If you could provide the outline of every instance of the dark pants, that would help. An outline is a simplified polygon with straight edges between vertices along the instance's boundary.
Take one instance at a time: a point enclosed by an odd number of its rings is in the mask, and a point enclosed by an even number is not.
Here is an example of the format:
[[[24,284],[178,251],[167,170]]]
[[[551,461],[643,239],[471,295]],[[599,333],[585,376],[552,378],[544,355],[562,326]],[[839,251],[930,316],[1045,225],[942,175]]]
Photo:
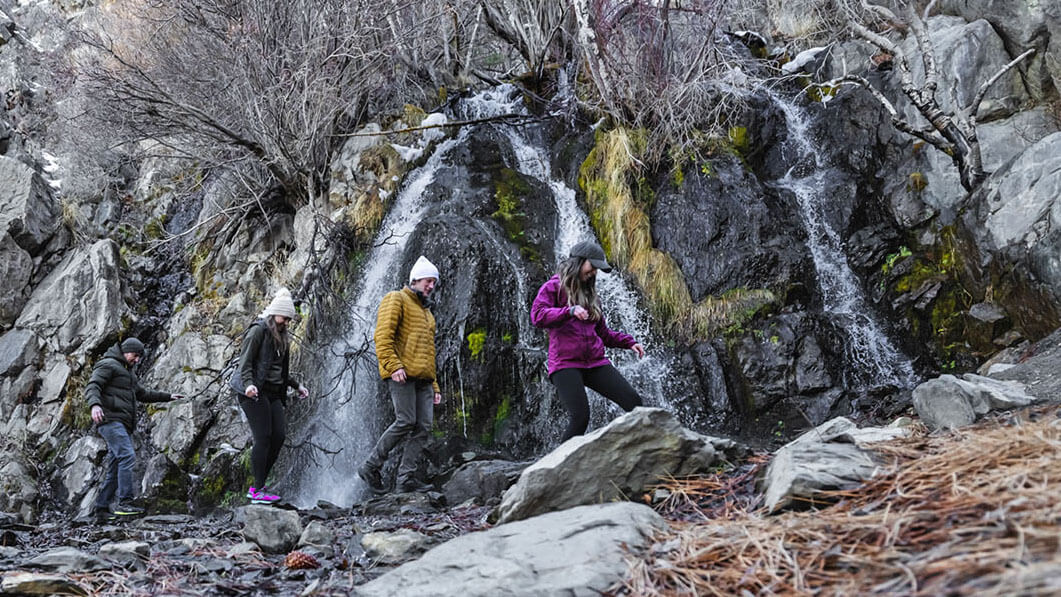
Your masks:
[[[106,468],[103,485],[96,499],[94,507],[98,510],[107,509],[117,493],[118,500],[123,501],[132,499],[134,491],[133,482],[135,459],[135,454],[131,436],[123,423],[115,421],[98,425],[97,430],[107,444]]]
[[[282,386],[271,388],[262,388],[257,399],[240,396],[239,403],[250,425],[253,441],[251,453],[251,467],[255,482],[255,489],[264,489],[269,474],[278,457],[286,437],[286,418],[282,399],[285,390]]]
[[[555,371],[550,378],[557,390],[558,397],[570,415],[569,423],[561,442],[586,432],[589,422],[589,406],[585,388],[588,387],[615,403],[628,412],[634,408],[642,405],[641,397],[618,371],[611,364],[593,368],[571,368]]]
[[[411,379],[404,383],[387,380],[395,413],[395,420],[385,431],[379,439],[366,463],[370,467],[378,470],[386,460],[388,455],[403,438],[407,440],[399,466],[397,476],[399,483],[412,478],[416,470],[419,459],[433,420],[434,391],[432,383],[428,381]]]

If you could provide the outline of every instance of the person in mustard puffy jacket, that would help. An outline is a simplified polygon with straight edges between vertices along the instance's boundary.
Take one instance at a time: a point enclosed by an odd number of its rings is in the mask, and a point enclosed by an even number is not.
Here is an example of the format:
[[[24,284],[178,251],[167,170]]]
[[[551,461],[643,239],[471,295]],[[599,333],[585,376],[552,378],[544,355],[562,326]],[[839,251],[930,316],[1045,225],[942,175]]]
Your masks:
[[[386,491],[381,474],[381,469],[389,454],[402,439],[407,439],[397,473],[397,485],[400,491],[423,491],[431,488],[413,477],[433,420],[433,406],[439,404],[442,398],[437,380],[434,337],[436,326],[431,309],[430,296],[439,280],[439,270],[428,260],[421,255],[410,271],[409,284],[400,290],[389,292],[383,298],[378,309],[374,340],[380,375],[386,381],[395,411],[395,420],[378,440],[370,456],[358,469],[359,476],[377,493]]]
[[[644,348],[629,334],[608,329],[595,285],[597,271],[610,272],[603,250],[593,242],[586,241],[576,244],[570,251],[569,258],[561,262],[557,273],[541,286],[531,306],[531,323],[548,331],[549,341],[547,365],[549,378],[557,389],[558,396],[571,418],[561,440],[584,434],[589,424],[589,407],[585,387],[590,387],[628,412],[643,403],[641,397],[605,356],[605,347],[631,349],[641,358],[645,356]]]

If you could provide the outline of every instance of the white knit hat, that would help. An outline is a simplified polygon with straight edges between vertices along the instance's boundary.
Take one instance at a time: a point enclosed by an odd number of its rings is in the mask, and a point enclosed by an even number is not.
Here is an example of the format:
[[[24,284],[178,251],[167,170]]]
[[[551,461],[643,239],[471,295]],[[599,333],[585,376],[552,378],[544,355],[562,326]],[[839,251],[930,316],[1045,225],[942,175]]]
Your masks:
[[[272,315],[278,315],[293,319],[296,315],[295,306],[288,288],[281,287],[277,292],[271,303],[262,312],[259,317],[264,319]]]
[[[409,282],[425,278],[434,278],[437,282],[440,278],[439,271],[436,266],[429,261],[426,257],[420,256],[411,269],[409,277]]]

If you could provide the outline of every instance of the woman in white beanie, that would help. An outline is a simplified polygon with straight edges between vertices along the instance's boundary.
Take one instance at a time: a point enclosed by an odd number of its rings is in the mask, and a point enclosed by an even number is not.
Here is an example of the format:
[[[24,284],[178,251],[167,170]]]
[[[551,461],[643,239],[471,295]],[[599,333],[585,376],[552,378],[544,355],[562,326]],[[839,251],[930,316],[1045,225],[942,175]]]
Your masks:
[[[240,387],[244,388],[239,397],[239,403],[251,427],[253,442],[251,454],[251,466],[255,481],[246,494],[252,503],[273,503],[281,498],[266,491],[265,485],[271,468],[275,463],[286,436],[286,419],[284,409],[288,388],[297,389],[300,398],[308,397],[308,390],[291,377],[289,371],[290,338],[286,326],[297,314],[290,292],[285,288],[280,288],[271,302],[244,334],[238,368]]]

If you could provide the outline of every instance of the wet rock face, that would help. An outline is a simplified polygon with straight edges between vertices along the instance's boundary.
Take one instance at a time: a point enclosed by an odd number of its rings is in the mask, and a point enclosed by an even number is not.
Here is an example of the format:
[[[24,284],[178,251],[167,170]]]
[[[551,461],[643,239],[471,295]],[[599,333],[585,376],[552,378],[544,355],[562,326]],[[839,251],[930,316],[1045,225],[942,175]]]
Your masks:
[[[793,245],[799,245],[800,230],[791,226],[792,221],[763,188],[756,177],[743,166],[737,157],[728,155],[705,162],[701,169],[686,168],[682,184],[676,185],[669,181],[659,181],[656,200],[651,213],[653,243],[677,261],[695,302],[710,294],[719,294],[735,288],[782,288],[792,279],[800,261],[799,252],[792,250]]]

